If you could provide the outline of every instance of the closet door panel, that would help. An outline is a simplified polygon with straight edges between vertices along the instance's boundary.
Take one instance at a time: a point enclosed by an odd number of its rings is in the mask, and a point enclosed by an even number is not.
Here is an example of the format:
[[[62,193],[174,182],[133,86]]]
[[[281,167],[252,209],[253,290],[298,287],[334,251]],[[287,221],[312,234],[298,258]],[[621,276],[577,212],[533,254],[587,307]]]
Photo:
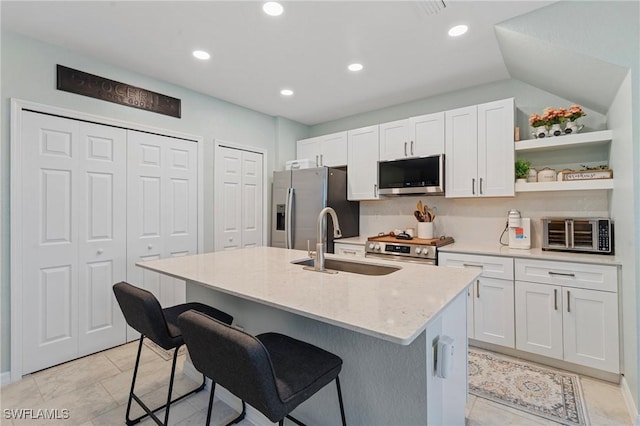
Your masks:
[[[78,240],[76,223],[78,219],[78,182],[77,175],[78,135],[78,122],[57,117],[24,111],[22,118],[22,212],[22,307],[23,335],[22,359],[23,375],[76,357],[78,349],[78,262],[77,258]]]
[[[263,183],[262,154],[245,151],[242,154],[242,247],[254,247],[262,245],[263,227],[262,229],[263,207]]]
[[[79,355],[81,356],[123,343],[126,335],[125,321],[112,290],[113,283],[126,280],[126,130],[89,123],[80,123],[80,149],[79,173],[81,177],[78,197],[81,211],[78,219],[79,237]]]
[[[127,274],[129,282],[142,287],[152,292],[164,307],[183,302],[185,298],[185,285],[182,281],[159,276],[156,272],[144,271],[136,266],[135,262],[197,253],[197,146],[195,142],[158,135],[128,130],[127,134],[128,146],[128,200],[127,217],[128,261]]]

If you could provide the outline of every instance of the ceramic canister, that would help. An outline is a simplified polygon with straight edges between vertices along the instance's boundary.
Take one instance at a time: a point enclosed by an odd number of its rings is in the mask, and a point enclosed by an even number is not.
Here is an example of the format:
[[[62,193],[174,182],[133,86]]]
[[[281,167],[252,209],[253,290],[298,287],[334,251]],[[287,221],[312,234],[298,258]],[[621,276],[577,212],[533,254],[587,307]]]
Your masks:
[[[538,172],[537,179],[538,182],[555,182],[557,178],[555,170],[551,169],[552,168],[545,167]]]

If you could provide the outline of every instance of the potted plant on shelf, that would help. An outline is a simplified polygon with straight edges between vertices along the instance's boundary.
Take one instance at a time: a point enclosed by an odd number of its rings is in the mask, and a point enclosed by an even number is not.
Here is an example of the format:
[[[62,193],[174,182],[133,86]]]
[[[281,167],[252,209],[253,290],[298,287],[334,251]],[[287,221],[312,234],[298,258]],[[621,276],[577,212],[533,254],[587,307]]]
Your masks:
[[[565,112],[564,117],[567,121],[566,125],[564,130],[565,134],[578,133],[585,125],[578,125],[577,120],[579,118],[586,115],[581,106],[575,104],[570,106],[569,110]]]
[[[530,124],[534,129],[533,136],[537,138],[543,138],[549,135],[548,133],[546,120],[536,113],[532,113],[529,119]]]
[[[530,162],[522,159],[517,159],[515,163],[515,170],[516,182],[526,182],[528,177],[529,171],[531,164]]]
[[[550,125],[549,134],[551,136],[559,136],[562,134],[562,130],[560,126],[565,120],[565,113],[567,112],[565,108],[560,108],[556,109],[549,107],[544,110],[543,114],[542,119],[546,121],[547,125]]]

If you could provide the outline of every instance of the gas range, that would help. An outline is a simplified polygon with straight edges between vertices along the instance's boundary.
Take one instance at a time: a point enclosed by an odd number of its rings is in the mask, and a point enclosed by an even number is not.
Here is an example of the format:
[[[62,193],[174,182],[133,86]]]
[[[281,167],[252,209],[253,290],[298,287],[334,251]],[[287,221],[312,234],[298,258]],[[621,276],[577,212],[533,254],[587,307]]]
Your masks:
[[[401,239],[386,234],[373,237],[369,237],[365,249],[365,256],[393,260],[397,260],[415,262],[437,265],[437,248],[454,242],[453,237],[443,237],[431,239],[427,239],[413,238],[409,240]]]

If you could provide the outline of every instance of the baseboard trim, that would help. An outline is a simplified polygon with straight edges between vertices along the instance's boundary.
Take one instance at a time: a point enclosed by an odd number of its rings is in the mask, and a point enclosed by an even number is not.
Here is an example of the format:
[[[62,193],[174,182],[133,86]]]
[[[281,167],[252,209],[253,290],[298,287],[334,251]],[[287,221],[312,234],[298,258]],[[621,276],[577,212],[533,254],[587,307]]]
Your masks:
[[[8,371],[0,374],[0,386],[5,386],[3,385],[7,384],[11,383],[11,373],[12,372]]]
[[[238,412],[241,412],[241,401],[237,397],[221,386],[217,385],[216,388],[215,396],[223,402]],[[256,426],[273,426],[273,423],[268,420],[262,413],[247,404],[245,419],[247,420]],[[189,358],[186,358],[183,369],[184,374],[195,381],[201,381],[203,375],[198,371],[196,370]],[[206,387],[206,391],[209,392],[211,388],[211,381],[207,378]]]
[[[625,377],[623,376],[620,384],[625,403],[626,406],[631,418],[634,419],[635,426],[640,426],[640,418],[637,407]]]

